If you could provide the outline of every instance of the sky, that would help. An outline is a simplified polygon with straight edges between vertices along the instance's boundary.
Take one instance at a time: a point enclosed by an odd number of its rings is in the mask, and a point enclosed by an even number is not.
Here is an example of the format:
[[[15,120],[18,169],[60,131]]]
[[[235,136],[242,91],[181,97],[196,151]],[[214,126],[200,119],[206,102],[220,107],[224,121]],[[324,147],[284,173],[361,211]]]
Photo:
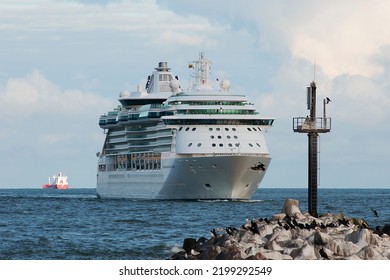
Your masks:
[[[244,0],[183,1],[177,0],[102,0],[98,1],[76,0],[1,0],[0,5],[0,111],[2,115],[0,135],[0,188],[40,188],[49,177],[60,171],[67,175],[72,188],[94,188],[96,184],[96,153],[101,151],[104,139],[103,131],[98,125],[99,116],[117,106],[119,93],[123,90],[135,90],[138,84],[144,84],[147,77],[160,61],[167,61],[173,72],[180,77],[182,86],[188,85],[189,76],[188,63],[196,59],[202,50],[212,62],[212,76],[230,80],[232,92],[248,95],[262,116],[275,118],[274,126],[265,134],[272,161],[260,187],[307,187],[307,134],[293,133],[292,117],[306,116],[306,88],[314,79],[317,85],[317,111],[319,117],[322,111],[322,101],[326,96],[332,100],[327,107],[327,116],[332,117],[332,132],[320,136],[320,173],[319,188],[360,188],[365,187],[390,188],[390,149],[388,145],[390,133],[390,3],[386,0],[330,0],[326,2],[313,0],[282,1]]]

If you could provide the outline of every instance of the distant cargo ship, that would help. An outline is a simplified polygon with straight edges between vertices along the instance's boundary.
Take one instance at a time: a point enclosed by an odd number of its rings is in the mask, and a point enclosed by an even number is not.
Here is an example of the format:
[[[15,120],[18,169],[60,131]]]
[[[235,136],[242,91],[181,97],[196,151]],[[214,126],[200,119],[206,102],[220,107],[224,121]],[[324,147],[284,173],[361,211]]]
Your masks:
[[[67,176],[62,176],[62,173],[57,173],[59,174],[55,175],[52,176],[53,180],[52,182],[50,176],[48,182],[48,183],[43,185],[43,188],[46,189],[68,189],[68,185]]]

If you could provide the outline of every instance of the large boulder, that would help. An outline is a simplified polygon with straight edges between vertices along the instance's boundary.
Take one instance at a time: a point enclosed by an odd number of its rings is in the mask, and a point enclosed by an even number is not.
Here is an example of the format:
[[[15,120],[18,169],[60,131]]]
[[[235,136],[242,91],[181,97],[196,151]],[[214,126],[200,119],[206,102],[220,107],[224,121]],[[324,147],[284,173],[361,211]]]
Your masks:
[[[197,241],[195,240],[197,239],[191,238],[188,238],[184,239],[182,248],[187,252],[191,251],[191,250],[196,248]]]
[[[291,217],[300,218],[303,216],[299,208],[299,201],[294,199],[286,199],[282,212]]]
[[[387,258],[383,256],[381,251],[377,246],[369,245],[365,247],[356,254],[359,257],[364,260],[386,260]]]
[[[331,241],[331,237],[327,234],[322,232],[316,231],[309,239],[314,245],[318,245],[321,246],[326,245]],[[311,239],[313,240],[310,240]]]
[[[313,246],[309,244],[305,244],[304,246],[293,250],[292,251],[290,255],[295,260],[315,260],[319,258],[319,253],[316,251],[315,250],[314,246]]]
[[[359,251],[359,247],[351,242],[347,242],[343,240],[339,239],[333,239],[329,244],[328,249],[330,249],[334,254],[335,255],[342,257],[348,257],[352,255],[357,253]]]
[[[346,241],[350,241],[363,247],[367,245],[374,245],[378,246],[378,242],[375,236],[371,230],[367,229],[364,229],[366,228],[355,231],[354,231],[351,233],[346,235],[345,238]]]

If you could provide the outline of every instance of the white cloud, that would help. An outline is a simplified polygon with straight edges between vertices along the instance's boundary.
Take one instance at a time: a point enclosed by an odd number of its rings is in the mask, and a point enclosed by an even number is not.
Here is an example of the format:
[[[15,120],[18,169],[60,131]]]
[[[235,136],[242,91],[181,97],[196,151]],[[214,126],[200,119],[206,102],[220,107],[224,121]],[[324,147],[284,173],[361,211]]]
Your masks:
[[[5,187],[17,177],[21,169],[28,170],[31,175],[24,181],[18,182],[24,186],[33,186],[27,184],[39,184],[39,176],[47,176],[46,172],[58,172],[57,168],[69,170],[77,163],[81,166],[88,165],[84,170],[94,170],[95,153],[100,150],[104,136],[99,134],[101,130],[98,126],[99,115],[114,107],[115,100],[107,99],[96,93],[77,90],[64,89],[45,78],[43,74],[38,71],[34,71],[22,78],[10,78],[5,85],[0,85],[0,110],[3,116],[0,137],[2,144],[0,148],[3,163],[0,174],[0,187]],[[79,182],[84,183],[81,177]],[[87,172],[88,176],[94,175]]]
[[[2,17],[0,24],[0,30],[14,31],[14,39],[20,40],[32,38],[26,35],[16,35],[20,32],[29,32],[30,34],[40,32],[80,32],[87,33],[96,31],[105,32],[119,32],[126,33],[139,40],[156,37],[153,41],[162,40],[166,43],[178,43],[186,45],[193,43],[197,45],[208,42],[209,37],[204,35],[213,33],[219,29],[210,24],[206,18],[195,16],[186,17],[175,14],[169,10],[161,9],[154,0],[142,1],[120,1],[110,2],[105,5],[84,4],[74,1],[61,1],[46,0],[42,1],[10,1],[0,4],[0,10]],[[66,38],[57,34],[49,36],[49,40],[62,40]]]
[[[381,66],[376,64],[371,60],[371,56],[380,50],[380,47],[390,43],[390,28],[389,19],[390,7],[386,0],[368,1],[359,1],[350,0],[346,1],[328,1],[325,6],[322,1],[300,1],[299,3],[275,1],[264,6],[260,2],[258,6],[260,15],[255,16],[256,8],[252,15],[257,24],[262,36],[263,31],[268,39],[276,36],[281,38],[280,42],[284,42],[290,50],[292,55],[304,58],[312,62],[316,60],[322,68],[325,74],[333,77],[344,73],[371,76],[379,74],[382,70]],[[277,33],[271,36],[269,31]]]
[[[111,104],[106,99],[94,93],[88,92],[83,92],[80,90],[66,89],[62,89],[45,78],[43,74],[36,70],[22,78],[10,78],[6,84],[0,88],[0,109],[4,115],[9,119],[16,119],[29,117],[33,115],[40,115],[45,114],[58,117],[69,117],[73,118],[82,115],[87,115],[91,110],[106,104]]]

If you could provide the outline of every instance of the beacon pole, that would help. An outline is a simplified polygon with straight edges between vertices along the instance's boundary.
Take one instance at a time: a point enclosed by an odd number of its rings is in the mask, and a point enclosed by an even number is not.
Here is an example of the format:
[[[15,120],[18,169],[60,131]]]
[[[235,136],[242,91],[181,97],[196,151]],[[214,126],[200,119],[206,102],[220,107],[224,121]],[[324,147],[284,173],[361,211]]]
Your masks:
[[[323,133],[330,132],[331,124],[331,118],[326,118],[325,100],[324,103],[324,117],[316,118],[316,85],[314,80],[307,89],[307,109],[310,110],[310,116],[293,118],[293,128],[294,132],[307,133],[308,137],[308,213],[316,218],[318,216],[317,207],[318,172],[319,174],[318,165],[318,141],[319,133]]]

